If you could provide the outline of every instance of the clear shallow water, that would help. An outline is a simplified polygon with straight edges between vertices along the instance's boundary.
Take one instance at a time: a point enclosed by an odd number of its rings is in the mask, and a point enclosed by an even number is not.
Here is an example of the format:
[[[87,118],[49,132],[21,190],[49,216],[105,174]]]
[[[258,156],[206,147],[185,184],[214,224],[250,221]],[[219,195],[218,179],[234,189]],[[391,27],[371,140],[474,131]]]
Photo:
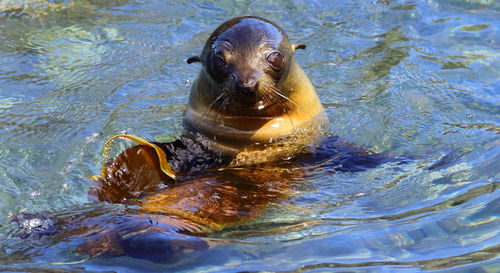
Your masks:
[[[410,1],[273,1],[256,3],[243,1],[213,1],[186,3],[166,3],[162,1],[69,1],[51,3],[30,1],[21,9],[12,1],[0,1],[0,71],[0,270],[31,270],[38,268],[75,270],[155,271],[271,271],[338,270],[358,272],[414,272],[426,270],[441,270],[445,272],[496,272],[500,270],[499,199],[498,191],[500,159],[500,87],[499,4],[494,1]],[[211,235],[227,241],[208,250],[192,253],[174,262],[161,264],[124,257],[88,261],[74,253],[74,243],[70,241],[44,243],[20,240],[8,232],[17,226],[9,220],[21,212],[76,212],[95,208],[115,210],[116,206],[91,203],[87,197],[91,175],[99,173],[101,147],[107,138],[119,132],[127,132],[151,139],[171,139],[180,134],[183,112],[191,83],[200,66],[184,64],[187,58],[200,52],[206,38],[217,25],[229,18],[242,15],[258,15],[277,22],[289,35],[292,41],[306,43],[308,49],[297,53],[297,57],[316,87],[330,118],[331,132],[354,144],[374,151],[413,157],[407,164],[387,164],[359,173],[335,172],[319,168],[306,175],[286,201],[270,204],[265,216],[255,221]]]

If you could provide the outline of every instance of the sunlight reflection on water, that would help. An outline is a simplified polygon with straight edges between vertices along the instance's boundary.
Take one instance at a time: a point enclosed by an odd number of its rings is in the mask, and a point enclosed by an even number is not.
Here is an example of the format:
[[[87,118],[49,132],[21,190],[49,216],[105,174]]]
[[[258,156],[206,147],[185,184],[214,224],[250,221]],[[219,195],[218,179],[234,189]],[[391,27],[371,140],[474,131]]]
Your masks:
[[[50,1],[34,0],[21,7],[12,1],[0,1],[0,208],[1,234],[0,253],[0,270],[24,270],[61,267],[71,270],[164,271],[168,270],[219,272],[266,270],[308,270],[407,271],[434,270],[495,272],[499,269],[498,194],[500,151],[499,127],[500,51],[498,44],[499,1],[455,0],[407,2],[403,1],[284,1],[262,2],[225,1],[166,2],[162,1]],[[388,163],[362,172],[336,172],[319,166],[298,183],[285,201],[271,204],[263,218],[208,236],[223,241],[206,251],[190,253],[170,264],[156,264],[124,257],[89,261],[74,252],[77,242],[24,243],[10,232],[16,226],[8,220],[22,212],[60,213],[65,217],[95,208],[113,211],[122,208],[89,202],[86,196],[91,183],[87,177],[99,173],[101,145],[107,138],[120,132],[128,132],[148,139],[170,139],[180,134],[190,85],[201,67],[184,63],[188,57],[199,53],[211,30],[230,17],[251,14],[265,17],[278,23],[289,35],[292,41],[308,44],[307,50],[295,54],[316,87],[330,119],[330,131],[354,145],[408,159],[405,164]]]

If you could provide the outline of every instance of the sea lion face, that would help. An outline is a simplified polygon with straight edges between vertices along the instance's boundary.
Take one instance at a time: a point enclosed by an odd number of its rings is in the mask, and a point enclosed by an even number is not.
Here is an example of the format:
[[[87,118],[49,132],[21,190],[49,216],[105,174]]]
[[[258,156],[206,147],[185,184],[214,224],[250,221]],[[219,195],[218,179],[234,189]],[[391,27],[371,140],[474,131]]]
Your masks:
[[[280,89],[280,82],[286,77],[293,57],[292,53],[297,48],[304,48],[304,45],[293,46],[284,32],[275,24],[262,18],[254,17],[242,17],[229,20],[217,28],[207,41],[199,59],[203,63],[203,68],[208,76],[212,91],[213,101],[218,100],[223,106],[218,109],[223,112],[251,115],[271,114],[275,115],[279,112],[290,111],[293,105],[288,98],[290,90]]]

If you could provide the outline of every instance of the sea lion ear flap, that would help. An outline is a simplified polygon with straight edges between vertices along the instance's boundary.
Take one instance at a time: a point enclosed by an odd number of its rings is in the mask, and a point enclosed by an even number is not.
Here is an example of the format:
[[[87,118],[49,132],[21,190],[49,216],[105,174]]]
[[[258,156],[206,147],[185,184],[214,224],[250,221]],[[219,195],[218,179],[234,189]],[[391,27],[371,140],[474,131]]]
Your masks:
[[[298,49],[306,49],[306,45],[304,44],[303,44],[299,43],[301,44],[296,44],[292,45],[294,51],[296,51]]]
[[[196,62],[201,62],[201,58],[198,56],[192,56],[193,57],[189,57],[187,60],[187,63],[190,64]]]

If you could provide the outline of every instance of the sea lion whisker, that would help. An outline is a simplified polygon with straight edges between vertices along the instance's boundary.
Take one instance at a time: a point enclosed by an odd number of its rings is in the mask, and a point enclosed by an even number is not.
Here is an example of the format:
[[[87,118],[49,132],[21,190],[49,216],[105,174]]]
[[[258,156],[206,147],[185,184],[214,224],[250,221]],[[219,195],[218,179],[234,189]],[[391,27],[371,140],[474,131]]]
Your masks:
[[[272,104],[277,103],[280,107],[282,109],[283,113],[286,113],[287,111],[287,109],[283,102],[282,103],[281,97],[277,96],[276,96],[274,92],[270,92],[272,93],[267,93],[267,94],[270,98],[268,100],[269,103]]]
[[[222,109],[224,100],[223,100],[221,104],[218,105],[218,108],[216,112],[215,110],[215,116],[213,120],[213,125],[216,126],[219,122],[218,123],[220,113]]]
[[[287,112],[287,114],[288,116],[294,132],[295,130],[296,132],[295,124],[294,126],[293,120],[289,112]]]
[[[280,92],[277,88],[271,86],[270,89],[276,94],[290,102],[294,104],[299,108],[299,105],[291,99],[286,96]],[[308,112],[306,110],[306,112],[309,116],[310,117],[312,118],[312,115]],[[297,109],[298,112],[301,109]]]
[[[283,112],[283,114],[287,114],[288,117],[290,121],[290,123],[294,132],[296,129],[293,120],[290,114],[289,108],[285,105],[284,101],[282,101],[281,96],[277,96],[277,93],[275,92],[271,93],[267,93],[268,96],[275,100],[278,105],[279,105]],[[272,104],[272,101],[271,102]]]
[[[269,94],[261,93],[258,98],[263,100],[270,105],[274,103],[273,102],[267,95]]]
[[[268,94],[274,101],[274,102],[278,103],[281,108],[282,108],[283,112],[284,113],[286,113],[290,111],[289,107],[284,103],[289,101],[284,101],[282,96],[279,96],[277,92],[275,90],[274,91],[272,86],[268,86],[268,87],[272,92],[268,93]]]
[[[279,91],[280,90],[274,87],[270,86],[269,89],[272,91],[277,95],[288,101],[298,107],[299,105],[294,101]]]
[[[200,121],[204,119],[205,115],[211,111],[213,106],[221,99],[225,96],[229,95],[226,93],[228,92],[222,92],[207,108],[202,115],[200,119]]]
[[[283,113],[286,113],[289,119],[292,126],[294,132],[296,130],[295,125],[294,125],[292,117],[291,117],[289,109],[287,108],[283,101],[282,101],[278,99],[278,103],[281,107],[283,109]]]
[[[231,94],[228,94],[222,101],[220,104],[214,120],[214,124],[216,124],[220,123],[219,120],[220,114],[221,113],[222,113],[224,109],[225,111],[227,104],[228,106],[228,102],[231,98]],[[222,118],[220,119],[221,121],[222,119]],[[222,123],[223,125],[223,122]]]

